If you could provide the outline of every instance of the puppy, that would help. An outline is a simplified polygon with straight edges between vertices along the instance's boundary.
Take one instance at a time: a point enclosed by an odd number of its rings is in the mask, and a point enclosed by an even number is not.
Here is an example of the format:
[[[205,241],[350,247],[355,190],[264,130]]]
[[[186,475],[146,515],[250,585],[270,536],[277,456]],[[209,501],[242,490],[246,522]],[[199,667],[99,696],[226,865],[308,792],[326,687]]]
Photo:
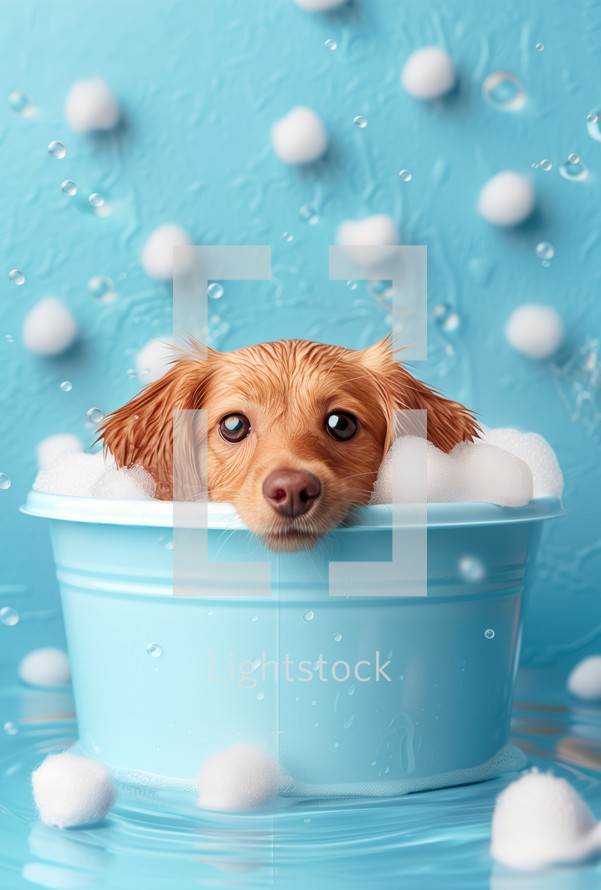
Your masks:
[[[390,337],[362,351],[309,341],[285,340],[261,344],[226,353],[200,349],[197,344],[178,356],[170,370],[105,420],[100,434],[119,466],[140,464],[156,478],[158,499],[173,498],[173,410],[205,408],[207,415],[206,447],[208,480],[202,481],[198,458],[199,441],[189,449],[191,463],[196,463],[187,486],[192,498],[208,487],[210,500],[230,502],[253,532],[257,533],[273,551],[290,551],[313,547],[321,536],[340,524],[353,506],[368,503],[381,461],[392,443],[394,408],[427,409],[428,440],[447,453],[460,441],[471,440],[480,432],[475,420],[462,405],[446,399],[415,378],[394,358]]]

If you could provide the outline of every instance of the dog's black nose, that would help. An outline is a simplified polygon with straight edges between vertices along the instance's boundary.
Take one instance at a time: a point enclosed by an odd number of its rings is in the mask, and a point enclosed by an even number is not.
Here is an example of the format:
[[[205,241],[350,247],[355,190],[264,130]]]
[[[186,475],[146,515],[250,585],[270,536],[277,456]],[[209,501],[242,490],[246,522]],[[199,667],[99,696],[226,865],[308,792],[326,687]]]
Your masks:
[[[281,469],[270,473],[263,482],[263,493],[265,498],[275,511],[290,518],[294,518],[306,512],[321,493],[321,484],[319,478],[309,471],[289,469]]]

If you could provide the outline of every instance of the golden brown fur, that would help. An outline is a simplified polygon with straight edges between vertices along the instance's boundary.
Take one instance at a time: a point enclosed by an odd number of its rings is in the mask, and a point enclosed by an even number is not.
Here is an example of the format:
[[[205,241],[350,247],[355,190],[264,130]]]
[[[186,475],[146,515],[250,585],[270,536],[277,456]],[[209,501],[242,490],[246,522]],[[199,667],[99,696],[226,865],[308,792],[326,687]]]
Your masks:
[[[428,409],[428,437],[440,450],[449,451],[456,443],[478,436],[478,425],[463,405],[447,400],[416,379],[394,359],[392,344],[388,338],[361,352],[308,341],[295,340],[271,342],[224,353],[192,347],[163,376],[107,418],[100,433],[119,466],[141,464],[155,477],[159,499],[173,498],[173,410],[206,408],[208,423],[208,486],[211,500],[231,502],[248,525],[274,549],[296,549],[313,545],[320,536],[340,523],[353,505],[368,503],[381,461],[392,442],[394,408]],[[307,512],[295,518],[279,515],[262,495],[262,484],[270,472],[282,468],[310,471],[321,480],[322,492]],[[349,442],[336,442],[325,429],[325,417],[332,411],[348,411],[359,419],[359,431]],[[221,418],[238,411],[250,419],[251,431],[247,438],[235,444],[224,441],[217,429]]]

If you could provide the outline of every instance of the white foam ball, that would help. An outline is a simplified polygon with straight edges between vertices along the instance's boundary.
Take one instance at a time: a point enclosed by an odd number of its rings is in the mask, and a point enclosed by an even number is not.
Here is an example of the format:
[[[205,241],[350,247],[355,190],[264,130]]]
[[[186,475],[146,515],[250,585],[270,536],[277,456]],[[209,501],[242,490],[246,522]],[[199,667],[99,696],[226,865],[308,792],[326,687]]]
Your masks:
[[[455,67],[451,58],[445,50],[436,46],[429,46],[414,51],[406,61],[401,74],[401,82],[404,89],[415,98],[425,100],[436,98],[449,92],[454,86],[456,79]]]
[[[357,220],[347,220],[341,223],[337,230],[336,239],[338,244],[343,247],[346,254],[352,260],[369,265],[379,263],[391,255],[390,247],[400,245],[400,234],[395,220],[387,214],[376,214]]]
[[[601,834],[593,816],[586,804],[565,779],[533,770],[509,785],[497,798],[491,825],[491,855],[500,862],[512,868],[528,870],[541,869],[556,864],[582,862],[601,849]]]
[[[561,498],[563,491],[563,475],[556,455],[553,449],[543,436],[533,432],[524,433],[512,428],[484,429],[482,438],[475,443],[484,442],[504,449],[527,463],[530,468],[533,479],[533,497],[554,496]]]
[[[129,499],[136,500],[149,499],[153,497],[156,487],[153,477],[141,466],[135,465],[127,468],[123,467],[119,469],[115,467],[110,467],[104,471],[97,481],[92,486],[89,494],[93,497],[98,497],[116,499]]]
[[[119,104],[110,89],[101,78],[96,78],[78,81],[73,84],[66,97],[64,111],[67,122],[74,131],[81,133],[97,130],[106,130],[114,128],[119,121],[120,113]]]
[[[173,346],[160,339],[153,339],[148,342],[140,351],[136,357],[136,369],[139,379],[145,384],[159,379],[170,367],[174,357],[174,350]]]
[[[550,358],[558,349],[564,340],[564,325],[561,317],[553,307],[539,304],[523,304],[515,309],[510,315],[505,328],[506,337],[510,345],[517,351],[528,357],[536,359]]]
[[[25,347],[35,354],[43,356],[54,356],[63,353],[71,347],[77,338],[78,328],[76,320],[66,305],[56,297],[46,297],[37,303],[30,311],[25,318],[22,331],[22,337]]]
[[[80,438],[74,435],[66,433],[50,435],[43,440],[37,445],[36,452],[37,462],[39,470],[44,470],[48,469],[63,455],[67,453],[78,453],[83,452],[84,446]]]
[[[47,688],[69,686],[71,682],[70,666],[67,653],[63,650],[53,647],[44,647],[29,652],[21,661],[18,668],[19,678],[25,683],[29,685]]]
[[[198,775],[199,796],[198,805],[204,808],[227,811],[238,811],[255,809],[267,803],[276,796],[280,780],[280,771],[278,765],[260,749],[250,743],[239,742],[224,750],[210,756],[206,759]]]
[[[567,683],[568,690],[575,696],[584,700],[596,701],[601,700],[601,656],[591,656],[583,659],[575,666],[569,675]]]
[[[346,4],[347,0],[293,0],[300,9],[309,12],[317,12],[328,11]]]
[[[89,497],[93,486],[105,470],[105,460],[102,451],[95,454],[75,453],[62,454],[50,468],[39,471],[33,485],[34,489],[43,492],[73,496]],[[111,460],[107,465],[111,466]]]
[[[532,213],[535,203],[535,196],[533,187],[527,178],[513,171],[504,171],[494,176],[485,184],[480,193],[478,201],[478,209],[482,217],[491,224],[504,227],[516,225],[526,220]]]
[[[328,135],[325,127],[320,117],[310,108],[303,106],[298,106],[293,108],[283,117],[274,123],[271,129],[271,140],[275,154],[286,164],[301,164],[315,161],[324,154],[328,146]]]
[[[174,272],[174,262],[173,251],[174,247],[191,245],[190,235],[179,225],[174,223],[167,223],[159,226],[153,231],[147,239],[142,250],[141,261],[146,274],[155,280],[166,281],[172,279]],[[177,269],[182,273],[186,271],[182,266]]]
[[[115,796],[114,786],[110,772],[105,766],[96,760],[66,751],[56,755],[49,755],[32,775],[33,796],[42,822],[64,828],[95,824],[104,818],[114,802]]]

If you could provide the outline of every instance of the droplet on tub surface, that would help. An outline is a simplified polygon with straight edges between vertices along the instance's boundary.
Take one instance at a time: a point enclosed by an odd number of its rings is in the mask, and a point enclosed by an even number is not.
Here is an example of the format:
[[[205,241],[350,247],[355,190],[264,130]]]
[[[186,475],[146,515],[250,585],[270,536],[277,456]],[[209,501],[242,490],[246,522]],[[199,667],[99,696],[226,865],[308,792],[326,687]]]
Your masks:
[[[20,286],[24,284],[26,279],[25,274],[21,271],[17,269],[14,269],[9,272],[9,279],[14,285]]]
[[[303,617],[306,621],[310,621],[314,619],[315,615],[315,614],[312,610],[308,610],[304,613]]]
[[[75,182],[71,180],[64,180],[61,185],[61,191],[66,195],[71,197],[77,194],[77,186]]]
[[[10,93],[8,100],[9,106],[14,113],[24,117],[30,116],[34,111],[34,104],[32,96],[24,90],[17,90]]]
[[[148,654],[153,658],[158,658],[162,656],[163,652],[162,647],[158,643],[152,642],[147,645],[146,650]]]
[[[12,627],[18,624],[19,620],[19,614],[16,609],[7,606],[0,609],[0,622],[6,626]]]
[[[66,157],[67,151],[66,146],[62,142],[54,140],[50,142],[48,146],[48,153],[52,158],[57,159],[62,159]]]
[[[469,582],[475,583],[483,579],[485,575],[485,568],[481,560],[476,557],[470,556],[464,556],[459,563],[459,571],[463,579]]]
[[[571,153],[568,157],[566,162],[564,162],[560,165],[559,170],[561,176],[565,179],[573,181],[579,181],[585,179],[588,175],[588,170],[581,160],[579,155],[576,153]]]
[[[113,282],[109,277],[102,275],[96,275],[89,279],[88,284],[88,290],[93,299],[97,302],[103,304],[113,302],[116,297],[115,287]]]
[[[89,422],[95,424],[99,424],[104,420],[105,416],[103,411],[97,407],[93,407],[88,410],[86,415]]]
[[[224,294],[224,289],[222,285],[216,282],[213,282],[208,286],[207,291],[209,298],[216,300],[222,298]]]
[[[590,136],[596,141],[601,141],[601,107],[598,107],[588,114],[586,119],[587,123],[587,130]]]
[[[536,253],[537,257],[543,260],[549,260],[553,257],[555,253],[555,249],[550,243],[546,242],[540,242],[536,247]]]
[[[93,208],[99,208],[103,207],[105,203],[105,199],[102,194],[98,193],[99,192],[95,192],[89,195],[88,201]]]
[[[543,159],[540,163],[540,168],[545,172],[549,172],[552,168],[552,162],[548,159]]]
[[[510,71],[497,71],[487,76],[482,87],[482,92],[485,99],[491,106],[506,111],[513,111],[523,107],[526,101],[526,92],[520,79]]]

